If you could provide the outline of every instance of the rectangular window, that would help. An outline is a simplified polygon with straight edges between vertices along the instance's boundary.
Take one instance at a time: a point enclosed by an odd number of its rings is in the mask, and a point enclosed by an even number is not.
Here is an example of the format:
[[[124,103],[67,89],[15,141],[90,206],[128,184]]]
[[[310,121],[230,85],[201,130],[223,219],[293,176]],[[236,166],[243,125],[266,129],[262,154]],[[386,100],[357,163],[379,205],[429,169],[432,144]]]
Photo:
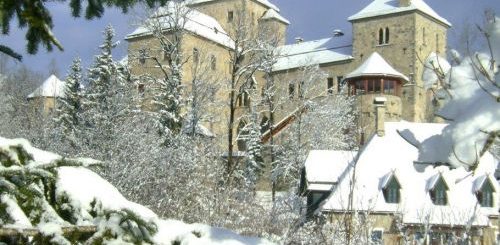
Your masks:
[[[199,50],[197,48],[193,48],[193,63],[197,64],[199,61]]]
[[[332,77],[328,77],[330,78],[327,78],[327,89],[329,94],[332,94],[333,93],[334,81]]]
[[[294,98],[295,94],[295,86],[292,82],[291,84],[290,82],[288,91],[289,93],[289,98],[292,99]]]
[[[337,76],[337,92],[341,92],[343,87],[345,84],[343,77],[344,76]]]
[[[211,62],[210,60],[211,64],[211,68],[214,72],[216,69],[216,58],[213,54],[211,57]]]
[[[227,18],[228,23],[229,23],[233,22],[234,18],[234,12],[232,11],[228,11]]]
[[[371,233],[371,244],[375,244],[382,245],[383,243],[383,230],[381,229],[373,229]]]

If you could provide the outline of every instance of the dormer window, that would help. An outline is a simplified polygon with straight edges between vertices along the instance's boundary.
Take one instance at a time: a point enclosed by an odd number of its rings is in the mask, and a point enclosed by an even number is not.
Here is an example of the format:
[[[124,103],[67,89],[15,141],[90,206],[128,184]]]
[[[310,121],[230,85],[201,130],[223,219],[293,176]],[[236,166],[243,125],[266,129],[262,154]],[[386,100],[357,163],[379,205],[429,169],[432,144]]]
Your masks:
[[[482,183],[479,188],[476,192],[476,196],[478,201],[482,208],[483,207],[493,207],[494,205],[494,194],[495,190],[489,178],[485,176],[482,180]]]
[[[434,177],[438,179],[432,180],[430,180],[434,183],[431,183],[431,187],[429,190],[429,194],[433,203],[433,204],[438,205],[443,205],[443,206],[448,204],[447,192],[449,189],[444,179],[441,175]]]
[[[383,187],[383,192],[385,201],[388,203],[399,203],[401,198],[401,196],[400,192],[401,186],[399,182],[395,176],[391,175],[388,180]]]

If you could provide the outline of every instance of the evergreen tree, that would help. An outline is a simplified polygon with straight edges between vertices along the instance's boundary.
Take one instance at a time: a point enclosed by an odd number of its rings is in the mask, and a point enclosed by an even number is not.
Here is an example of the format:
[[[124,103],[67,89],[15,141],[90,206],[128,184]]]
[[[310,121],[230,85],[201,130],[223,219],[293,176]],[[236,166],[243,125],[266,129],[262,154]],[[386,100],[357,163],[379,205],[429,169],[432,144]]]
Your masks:
[[[8,35],[10,30],[10,22],[14,16],[17,18],[20,28],[28,27],[26,35],[28,53],[33,54],[37,53],[40,44],[44,45],[47,50],[51,51],[55,45],[59,50],[63,50],[63,47],[52,32],[53,24],[52,17],[49,10],[45,5],[45,0],[32,0],[30,1],[0,1],[0,11],[1,15],[0,26],[3,35]],[[158,4],[163,5],[170,0],[148,0],[144,1],[140,0],[89,0],[85,8],[85,19],[100,18],[104,13],[105,6],[109,7],[114,6],[121,8],[123,13],[127,13],[128,9],[141,2],[145,2],[151,8]],[[73,17],[80,17],[82,10],[82,0],[70,0],[69,5]],[[0,52],[8,55],[18,60],[22,60],[22,56],[7,46],[0,44]],[[66,0],[60,0],[57,2],[66,2]]]
[[[71,66],[70,67],[70,71],[65,81],[66,85],[64,92],[64,96],[58,98],[58,102],[59,108],[57,109],[58,115],[55,119],[58,126],[63,134],[63,138],[68,139],[73,145],[75,142],[75,135],[81,122],[80,114],[81,112],[82,81],[83,77],[82,72],[81,62],[80,58],[75,58]]]
[[[249,115],[249,122],[241,133],[245,133],[246,134],[237,136],[245,141],[247,151],[246,166],[244,170],[244,176],[246,185],[252,189],[255,185],[258,179],[262,173],[264,169],[264,163],[262,155],[261,126],[260,128],[259,116],[256,110],[255,106],[252,106],[251,111]]]
[[[127,111],[128,103],[127,99],[126,80],[123,71],[117,63],[113,61],[112,50],[116,45],[113,41],[114,34],[114,30],[112,26],[107,26],[104,32],[104,42],[100,47],[102,52],[95,57],[94,63],[88,72],[88,77],[89,87],[85,94],[84,104],[85,110],[84,114],[88,131],[86,135],[93,141],[93,144],[101,145],[102,153],[105,154],[102,159],[109,159],[106,157],[111,155],[111,143],[115,137],[114,130],[120,119]]]

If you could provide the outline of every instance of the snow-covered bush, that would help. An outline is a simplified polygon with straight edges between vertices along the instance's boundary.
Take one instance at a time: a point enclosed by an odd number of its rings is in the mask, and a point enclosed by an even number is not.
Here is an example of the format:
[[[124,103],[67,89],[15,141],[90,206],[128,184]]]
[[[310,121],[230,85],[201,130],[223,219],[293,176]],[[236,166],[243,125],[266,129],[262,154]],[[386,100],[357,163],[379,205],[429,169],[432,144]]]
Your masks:
[[[438,97],[447,101],[437,114],[450,123],[439,136],[430,138],[422,146],[420,160],[428,162],[447,162],[456,167],[462,166],[474,169],[482,155],[489,150],[498,137],[500,130],[500,73],[498,69],[498,62],[500,58],[500,18],[490,18],[488,27],[482,31],[489,45],[485,52],[472,54],[462,59],[454,52],[454,58],[458,63],[450,68],[445,61],[437,62],[438,59],[431,59],[432,66],[427,65],[427,69],[424,73],[427,85],[434,85],[436,79],[441,79],[441,86],[442,90],[437,92]],[[437,75],[431,75],[434,71]]]
[[[76,159],[65,158],[53,153],[42,151],[33,147],[25,140],[0,138],[0,235],[0,240],[12,243],[63,244],[75,244],[79,243],[92,244],[216,244],[270,244],[265,240],[240,236],[230,231],[199,224],[188,225],[180,221],[159,219],[156,214],[147,208],[124,198],[114,186],[86,167],[99,164],[98,161],[80,158]]]

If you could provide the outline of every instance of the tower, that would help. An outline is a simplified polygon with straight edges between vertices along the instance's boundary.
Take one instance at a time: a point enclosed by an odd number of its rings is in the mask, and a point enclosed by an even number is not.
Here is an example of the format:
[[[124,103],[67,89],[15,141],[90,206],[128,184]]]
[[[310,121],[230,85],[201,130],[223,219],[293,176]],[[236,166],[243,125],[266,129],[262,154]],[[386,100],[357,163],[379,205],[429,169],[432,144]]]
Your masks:
[[[404,75],[410,80],[402,85],[402,120],[418,122],[426,122],[434,120],[430,93],[423,88],[422,74],[424,69],[424,61],[432,51],[442,55],[446,53],[447,30],[451,25],[448,21],[440,16],[422,0],[374,0],[371,4],[347,19],[352,23],[353,33],[353,56],[359,65],[374,52],[378,53],[393,67]]]

